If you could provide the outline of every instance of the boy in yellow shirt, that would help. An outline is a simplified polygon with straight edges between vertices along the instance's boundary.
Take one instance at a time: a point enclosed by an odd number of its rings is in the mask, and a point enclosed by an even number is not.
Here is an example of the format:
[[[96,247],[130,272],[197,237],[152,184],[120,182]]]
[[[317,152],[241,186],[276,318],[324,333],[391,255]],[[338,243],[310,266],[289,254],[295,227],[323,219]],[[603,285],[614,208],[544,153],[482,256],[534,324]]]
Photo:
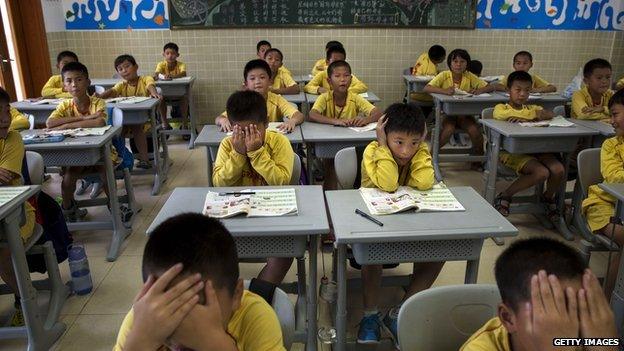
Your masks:
[[[556,240],[545,238],[533,238],[514,242],[498,257],[495,266],[495,277],[502,300],[498,307],[497,317],[491,319],[465,342],[459,351],[564,351],[580,350],[582,348],[557,346],[552,342],[556,338],[618,338],[613,313],[596,277],[589,269],[576,250]],[[617,346],[600,346],[597,348],[585,347],[581,350],[596,350],[612,351],[619,350]]]
[[[388,192],[394,192],[401,186],[409,186],[421,190],[429,190],[434,185],[434,171],[426,139],[427,134],[425,118],[420,108],[412,104],[395,103],[387,108],[384,116],[380,118],[376,128],[377,140],[370,143],[364,151],[361,168],[361,186],[378,188]],[[381,286],[382,265],[362,265],[361,271],[363,286],[364,317],[361,321],[357,339],[358,343],[370,344],[379,342],[381,325],[390,332],[398,349],[397,326],[397,318],[400,305],[391,308],[381,322],[378,307]],[[403,301],[418,292],[429,288],[435,280],[445,262],[425,262],[423,263],[414,263],[414,277],[404,295]]]
[[[610,100],[608,105],[611,113],[611,122],[617,135],[604,141],[601,148],[601,174],[605,183],[624,183],[624,90],[619,90]],[[591,230],[596,233],[609,237],[613,236],[614,240],[620,245],[624,245],[624,228],[621,223],[612,223],[611,217],[616,216],[615,211],[616,199],[596,185],[589,187],[588,196],[582,203],[582,211]],[[614,287],[619,266],[620,252],[614,254],[614,258],[611,262],[610,273],[605,282],[605,291],[609,297]]]
[[[514,170],[520,176],[510,186],[496,197],[494,207],[504,216],[508,216],[513,195],[540,183],[547,182],[546,190],[542,196],[542,200],[548,207],[548,217],[554,220],[559,215],[556,204],[555,197],[562,181],[565,170],[563,164],[557,158],[555,154],[511,154],[501,150],[500,159],[502,164]],[[494,119],[516,123],[526,121],[536,121],[553,119],[554,115],[551,111],[544,110],[541,106],[533,105],[527,105],[532,84],[531,75],[524,71],[515,71],[509,75],[507,81],[510,98],[509,103],[496,105],[493,114]]]
[[[334,61],[328,67],[325,74],[330,90],[320,95],[313,106],[309,113],[310,121],[314,122],[346,127],[351,126],[364,126],[370,123],[375,122],[381,117],[381,111],[369,102],[349,89],[352,78],[350,65],[345,61]],[[324,187],[329,190],[336,189],[336,179],[333,159],[323,159],[325,174]]]
[[[256,46],[257,50],[257,55],[258,59],[265,60],[265,56],[266,52],[272,48],[271,43],[265,40],[262,40],[258,42]],[[283,65],[278,69],[288,75],[292,76],[292,73]]]
[[[186,213],[170,218],[158,226],[151,234],[145,246],[142,265],[142,271],[145,282],[120,327],[113,351],[157,350],[280,351],[284,350],[282,334],[278,318],[270,305],[262,297],[243,289],[243,281],[239,277],[238,259],[235,241],[226,228],[217,220],[197,214]]]
[[[527,51],[520,51],[514,55],[513,61],[513,65],[514,71],[523,71],[528,73],[533,66],[533,59],[532,54]],[[533,85],[531,89],[531,93],[548,93],[556,91],[556,87],[535,74],[531,74]],[[507,86],[507,76],[501,82],[495,85],[496,89],[500,91],[505,91]]]
[[[137,73],[139,67],[133,56],[125,54],[118,56],[115,60],[114,65],[117,72],[124,81],[117,84],[103,93],[95,95],[103,99],[118,97],[143,96],[155,98],[160,100],[160,104],[163,104],[163,97],[157,92],[154,79],[150,76],[139,76]],[[125,136],[130,131],[139,151],[138,160],[136,167],[144,169],[149,169],[153,166],[149,160],[148,154],[147,139],[144,125],[123,126]]]
[[[572,109],[571,114],[572,118],[595,120],[600,120],[609,124],[610,118],[608,104],[610,99],[613,95],[613,91],[610,90],[611,86],[612,68],[610,63],[606,60],[598,58],[590,60],[585,64],[583,69],[584,81],[584,86],[573,94],[572,99]]]
[[[73,96],[64,90],[63,80],[60,74],[58,75],[53,75],[46,83],[43,87],[41,92],[41,96],[45,98],[70,98]],[[70,62],[79,62],[78,58],[76,54],[70,51],[61,51],[57,56],[57,62],[56,66],[60,73],[65,65]]]
[[[275,122],[284,121],[277,128],[285,132],[290,132],[298,125],[304,122],[304,115],[280,95],[272,93],[270,89],[272,83],[271,76],[271,69],[265,60],[256,59],[248,62],[244,69],[244,89],[260,93],[266,99],[266,107],[268,115],[268,122]],[[231,122],[228,117],[227,111],[225,111],[215,119],[215,124],[219,126],[221,131],[229,132],[233,130]]]
[[[22,164],[25,153],[24,147],[21,136],[19,132],[11,130],[12,123],[10,113],[9,96],[7,92],[0,87],[0,187],[5,186],[18,186],[23,184],[22,177]],[[12,317],[10,322],[10,326],[24,326],[24,320],[21,310],[20,297],[17,283],[11,260],[11,255],[8,247],[2,246],[0,249],[0,277],[9,287],[14,294],[15,300],[14,304],[16,311]],[[20,229],[20,235],[24,243],[32,236],[35,222],[35,209],[27,202],[24,203],[25,215],[25,220]]]
[[[25,130],[30,128],[30,123],[28,119],[25,115],[15,108],[14,107],[10,107],[10,115],[11,121],[9,129],[11,131],[13,130],[18,131]]]
[[[154,80],[162,79],[163,80],[169,80],[177,78],[186,77],[186,64],[178,60],[179,56],[179,49],[178,45],[172,42],[166,43],[163,48],[163,54],[164,60],[158,63],[153,76]],[[159,111],[161,118],[162,127],[170,131],[171,127],[166,117],[167,115],[167,106],[165,103],[161,103],[159,107]],[[186,95],[181,98],[180,105],[180,113],[185,119],[188,115],[188,98]]]
[[[309,82],[304,87],[304,92],[311,94],[322,94],[331,90],[331,86],[328,77],[328,69],[319,73]],[[326,62],[328,66],[337,61],[346,61],[346,52],[343,47],[333,46],[327,51]],[[349,91],[358,94],[368,91],[368,87],[355,76],[351,74],[351,82],[349,88],[348,86]]]
[[[318,74],[326,70],[328,66],[328,64],[325,57],[316,61],[311,71],[312,78]],[[333,41],[327,41],[325,48],[325,52],[327,55],[327,51],[331,48],[335,46],[344,48],[343,44],[338,41],[331,40]]]
[[[294,158],[294,152],[288,139],[281,133],[266,130],[268,122],[267,113],[267,104],[264,98],[260,93],[253,91],[240,91],[232,94],[227,100],[227,115],[233,126],[233,135],[223,139],[219,147],[213,171],[213,186],[260,186],[269,185],[273,186],[289,184],[292,175]],[[266,265],[257,278],[276,284],[280,284],[289,269],[293,258],[269,258]],[[255,60],[259,61],[267,65],[265,61]]]
[[[446,56],[446,52],[445,48],[439,45],[434,45],[429,48],[428,52],[423,53],[420,55],[412,68],[412,75],[417,76],[436,76],[439,72],[437,65],[445,60]],[[430,103],[433,101],[431,95],[424,93],[412,93],[410,96],[411,99],[426,103]],[[428,113],[424,114],[428,116]]]
[[[61,74],[63,78],[65,90],[72,94],[73,98],[62,101],[46,120],[46,127],[53,130],[59,130],[77,128],[101,127],[106,125],[108,121],[105,101],[99,98],[87,95],[87,90],[91,83],[89,77],[87,68],[79,62],[72,62],[64,66]],[[84,217],[88,212],[84,209],[79,209],[73,195],[76,188],[76,181],[87,175],[95,173],[104,174],[104,166],[86,167],[72,166],[62,168],[62,209],[68,221],[75,221]],[[104,189],[108,195],[108,190],[104,181]]]
[[[272,48],[266,51],[264,60],[269,64],[271,70],[272,84],[270,88],[270,91],[275,94],[280,94],[287,95],[298,94],[300,90],[299,86],[288,72],[279,69],[283,66],[283,54],[278,48]]]
[[[462,49],[454,49],[447,57],[447,64],[449,70],[441,72],[423,88],[425,93],[436,93],[448,95],[453,95],[457,89],[476,95],[493,91],[494,87],[488,84],[473,74],[467,71],[468,64],[471,60],[470,56],[466,50]],[[473,116],[446,116],[443,121],[443,124],[440,136],[440,147],[444,146],[449,140],[457,128],[464,130],[469,134],[475,154],[479,155],[483,154],[483,137]],[[480,166],[475,163],[475,167]]]

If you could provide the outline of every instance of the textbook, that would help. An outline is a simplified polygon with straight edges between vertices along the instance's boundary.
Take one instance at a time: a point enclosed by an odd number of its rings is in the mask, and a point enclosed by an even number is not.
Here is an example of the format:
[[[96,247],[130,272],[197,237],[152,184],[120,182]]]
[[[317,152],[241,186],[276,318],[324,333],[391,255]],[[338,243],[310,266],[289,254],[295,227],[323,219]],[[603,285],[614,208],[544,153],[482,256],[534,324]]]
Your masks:
[[[424,82],[428,82],[434,79],[436,77],[432,75],[420,75],[418,76],[413,76],[415,77],[414,79],[415,81]]]
[[[0,206],[1,206],[9,202],[26,191],[31,187],[28,186],[20,186],[16,187],[0,187]]]
[[[83,128],[79,128],[59,130],[49,130],[35,136],[38,137],[46,137],[62,135],[63,136],[75,137],[94,136],[100,136],[105,134],[107,130],[112,126],[108,125],[103,127]]]
[[[575,125],[574,123],[567,120],[561,116],[557,116],[550,120],[533,122],[520,122],[519,125],[525,127],[571,127]]]
[[[419,212],[442,212],[465,211],[465,209],[457,200],[448,188],[442,182],[434,185],[432,189],[424,191],[420,191],[411,187],[403,186],[399,187],[394,193],[389,193],[377,188],[360,188],[359,190],[362,197],[372,215],[384,215],[397,213],[412,210]]]
[[[377,126],[377,122],[373,122],[361,127],[350,127],[348,128],[356,132],[364,132],[371,131],[375,130]]]
[[[242,214],[246,214],[247,217],[267,217],[291,215],[296,215],[298,212],[296,195],[294,187],[284,189],[248,189],[236,192],[208,192],[202,213],[206,216],[216,218],[227,218]]]
[[[152,98],[150,97],[135,96],[131,97],[118,97],[114,98],[106,99],[106,103],[114,103],[127,104],[131,104],[140,103],[148,100]]]

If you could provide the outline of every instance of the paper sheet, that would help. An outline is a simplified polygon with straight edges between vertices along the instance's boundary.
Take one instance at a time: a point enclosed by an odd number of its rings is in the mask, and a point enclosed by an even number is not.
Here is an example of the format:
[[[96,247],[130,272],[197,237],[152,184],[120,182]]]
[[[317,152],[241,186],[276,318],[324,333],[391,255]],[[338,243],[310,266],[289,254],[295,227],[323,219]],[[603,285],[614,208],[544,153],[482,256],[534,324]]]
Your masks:
[[[0,187],[0,206],[1,206],[9,202],[29,189],[29,187],[27,186],[21,186],[17,187]]]
[[[375,130],[377,126],[377,122],[373,122],[361,127],[350,127],[348,128],[356,132],[365,132]]]

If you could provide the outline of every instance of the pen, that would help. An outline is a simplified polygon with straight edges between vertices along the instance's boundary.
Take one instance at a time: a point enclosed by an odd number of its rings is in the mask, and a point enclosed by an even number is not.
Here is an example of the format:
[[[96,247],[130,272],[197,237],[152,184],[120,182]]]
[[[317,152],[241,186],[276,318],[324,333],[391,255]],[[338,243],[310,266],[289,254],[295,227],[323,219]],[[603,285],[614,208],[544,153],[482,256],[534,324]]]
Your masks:
[[[252,195],[257,194],[254,192],[221,192],[220,191],[219,196],[234,195]]]
[[[380,226],[383,226],[384,224],[371,216],[364,212],[359,209],[355,209],[355,213],[363,217]]]

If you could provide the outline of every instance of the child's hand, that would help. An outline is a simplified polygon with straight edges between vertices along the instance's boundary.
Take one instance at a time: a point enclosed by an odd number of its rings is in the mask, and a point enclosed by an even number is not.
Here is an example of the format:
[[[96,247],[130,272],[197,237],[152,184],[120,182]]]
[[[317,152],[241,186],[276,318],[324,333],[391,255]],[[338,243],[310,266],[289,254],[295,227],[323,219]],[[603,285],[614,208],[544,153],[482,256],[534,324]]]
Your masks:
[[[446,89],[445,89],[443,93],[444,94],[449,95],[453,95],[455,93],[455,89],[454,87],[450,87]]]
[[[107,117],[106,116],[104,112],[105,111],[97,111],[96,113],[91,115],[85,116],[83,116],[84,121],[85,120],[96,119]]]
[[[339,119],[334,119],[333,121],[333,125],[338,126],[344,127],[349,125],[349,120]]]
[[[6,169],[2,168],[0,168],[0,184],[4,185],[8,185],[15,177],[14,174],[10,171]]]
[[[146,282],[137,296],[133,305],[134,321],[126,346],[127,349],[156,349],[166,342],[167,338],[171,335],[199,300],[198,292],[202,290],[201,274],[194,274],[179,282],[171,288],[167,289],[172,280],[182,271],[182,264],[176,264],[165,272],[160,278],[156,279],[151,275]]]
[[[233,126],[232,144],[236,152],[242,155],[246,155],[247,153],[247,149],[245,141],[245,131],[238,125]]]
[[[327,89],[323,87],[319,87],[317,90],[317,92],[319,95],[328,91]]]
[[[162,95],[157,93],[158,92],[153,92],[155,93],[150,93],[150,96],[153,98],[155,98],[162,101],[163,100],[163,96]]]
[[[583,114],[584,113],[593,113],[602,112],[604,111],[604,107],[600,106],[593,107],[587,106],[582,109]]]
[[[252,152],[258,150],[262,146],[264,141],[262,139],[261,134],[256,125],[252,124],[245,128],[245,145],[247,149],[247,152]]]
[[[364,126],[368,124],[367,119],[363,118],[354,118],[356,119],[352,120],[352,126],[359,127],[360,127]]]
[[[223,132],[229,132],[233,130],[232,126],[228,118],[222,118],[220,124],[220,131]]]
[[[538,117],[540,121],[550,120],[554,118],[555,116],[553,112],[551,111],[545,110],[541,110]]]
[[[292,121],[293,120],[289,120],[277,126],[278,130],[288,133],[292,132],[296,126],[296,122]]]
[[[619,338],[615,324],[614,315],[595,275],[587,268],[582,279],[582,283],[583,287],[578,291],[578,299],[580,326],[580,336],[583,338]],[[610,348],[603,346],[593,347],[587,347],[583,350],[619,350],[616,346]]]
[[[385,127],[387,123],[387,118],[385,114],[383,114],[378,121],[376,128],[376,135],[378,143],[380,147],[386,146],[387,148],[387,136],[385,131]]]
[[[516,123],[525,122],[525,120],[517,117],[512,117],[506,120],[511,123]]]

